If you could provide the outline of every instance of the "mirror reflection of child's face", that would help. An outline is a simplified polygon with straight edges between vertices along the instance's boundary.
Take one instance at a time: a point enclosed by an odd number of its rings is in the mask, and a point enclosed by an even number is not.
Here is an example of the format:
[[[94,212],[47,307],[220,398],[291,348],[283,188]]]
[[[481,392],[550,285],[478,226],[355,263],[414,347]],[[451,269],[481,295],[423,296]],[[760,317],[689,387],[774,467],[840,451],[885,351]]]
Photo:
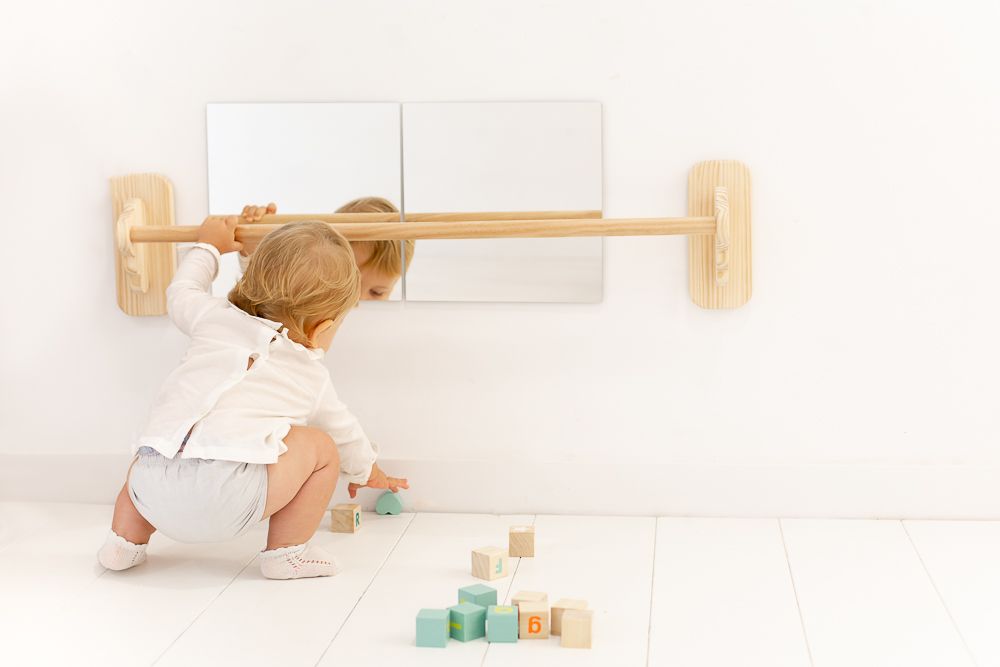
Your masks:
[[[372,266],[364,266],[372,254],[371,246],[356,244],[352,244],[356,262],[361,269],[361,300],[387,300],[400,277],[383,273]]]

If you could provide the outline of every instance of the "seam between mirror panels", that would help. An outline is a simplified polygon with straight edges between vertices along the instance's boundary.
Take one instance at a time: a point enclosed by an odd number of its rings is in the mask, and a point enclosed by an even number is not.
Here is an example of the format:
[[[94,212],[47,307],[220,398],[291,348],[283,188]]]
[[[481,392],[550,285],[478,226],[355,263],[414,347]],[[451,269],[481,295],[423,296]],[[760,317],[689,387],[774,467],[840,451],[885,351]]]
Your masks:
[[[398,102],[399,148],[399,162],[400,224],[405,224],[405,212],[406,208],[405,199],[404,143],[403,124],[403,102]],[[401,239],[398,247],[401,257],[401,303],[403,308],[407,302],[407,269],[406,254],[405,250],[406,246],[406,239]]]

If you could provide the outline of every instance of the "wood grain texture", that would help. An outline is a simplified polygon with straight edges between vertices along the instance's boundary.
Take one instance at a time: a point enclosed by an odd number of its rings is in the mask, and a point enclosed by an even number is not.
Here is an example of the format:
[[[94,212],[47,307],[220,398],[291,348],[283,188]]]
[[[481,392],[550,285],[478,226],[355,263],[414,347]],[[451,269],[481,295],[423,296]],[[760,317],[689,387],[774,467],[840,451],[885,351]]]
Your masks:
[[[723,285],[717,279],[717,263],[716,230],[710,236],[693,235],[688,239],[689,255],[689,292],[694,303],[706,309],[738,308],[748,302],[752,292],[750,172],[745,165],[737,161],[706,161],[695,165],[689,174],[688,213],[691,218],[710,215],[714,218],[716,211],[716,187],[726,188],[728,196],[728,216],[729,237],[728,250],[725,254],[728,259],[728,277]]]
[[[546,211],[501,211],[459,212],[415,212],[402,214],[405,222],[445,222],[475,220],[536,220],[559,219],[587,219],[602,218],[601,210],[548,210]],[[308,220],[319,220],[332,223],[399,222],[401,213],[397,212],[373,212],[371,213],[299,213],[291,214],[279,213],[263,215],[259,220],[254,220],[249,224],[280,224]]]
[[[508,555],[511,557],[534,557],[535,553],[534,545],[535,541],[535,531],[533,526],[512,526],[509,531]]]
[[[361,529],[361,508],[360,504],[348,503],[336,504],[330,511],[331,523],[331,531],[341,533],[354,533]]]
[[[523,220],[471,220],[463,221],[395,223],[390,222],[360,223],[330,222],[334,227],[350,241],[422,239],[529,238],[579,237],[594,236],[630,236],[692,234],[707,235],[714,253],[715,216],[711,213],[703,216],[674,218],[567,219]],[[134,243],[191,242],[196,241],[199,227],[195,226],[181,226],[162,228],[148,226],[132,228],[131,239]],[[235,238],[240,241],[258,240],[281,225],[274,224],[251,223],[238,225]],[[314,216],[308,219],[326,222],[327,216]],[[714,254],[711,260],[714,274]]]
[[[119,219],[126,210],[144,221],[143,229],[168,229],[174,225],[174,206],[172,186],[168,179],[158,174],[135,174],[111,179],[111,187],[115,244],[115,264],[117,300],[120,309],[128,315],[148,316],[166,314],[166,288],[173,277],[176,265],[176,250],[173,244],[158,244],[149,248],[135,249],[130,257],[123,256],[123,252],[130,253],[130,240],[121,236],[128,231],[128,224],[119,225]],[[130,277],[126,268],[130,261],[135,270]]]

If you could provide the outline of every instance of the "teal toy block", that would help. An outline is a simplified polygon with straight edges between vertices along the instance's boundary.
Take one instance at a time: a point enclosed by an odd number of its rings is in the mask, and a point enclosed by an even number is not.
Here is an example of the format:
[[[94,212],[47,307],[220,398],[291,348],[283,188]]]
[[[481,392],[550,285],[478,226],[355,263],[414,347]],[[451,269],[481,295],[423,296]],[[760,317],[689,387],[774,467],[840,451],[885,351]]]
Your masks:
[[[450,610],[444,609],[421,609],[416,618],[416,646],[421,647],[445,647],[449,637]]]
[[[376,512],[380,515],[399,515],[402,511],[402,502],[400,494],[387,491],[380,496],[376,504]]]
[[[518,620],[518,608],[511,606],[500,606],[490,605],[487,610],[487,641],[495,643],[504,642],[517,642],[519,629]]]
[[[463,587],[458,590],[458,603],[469,602],[485,607],[497,604],[497,590],[489,586],[478,584]]]
[[[450,614],[450,633],[452,638],[465,642],[485,636],[486,628],[486,608],[480,605],[467,602],[449,608]]]

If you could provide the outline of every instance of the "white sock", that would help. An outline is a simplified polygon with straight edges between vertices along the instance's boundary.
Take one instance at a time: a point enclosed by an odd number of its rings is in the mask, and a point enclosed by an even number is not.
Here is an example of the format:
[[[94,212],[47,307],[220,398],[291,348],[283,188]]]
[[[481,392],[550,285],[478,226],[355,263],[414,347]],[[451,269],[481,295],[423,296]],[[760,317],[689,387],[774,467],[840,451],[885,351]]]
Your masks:
[[[112,531],[110,531],[105,543],[98,552],[98,559],[101,565],[108,569],[118,571],[128,569],[144,562],[146,558],[147,544],[136,545],[126,540]]]
[[[339,563],[323,549],[311,544],[304,544],[263,551],[260,557],[260,565],[262,574],[268,579],[293,579],[310,577],[331,576],[338,574],[341,570]]]

